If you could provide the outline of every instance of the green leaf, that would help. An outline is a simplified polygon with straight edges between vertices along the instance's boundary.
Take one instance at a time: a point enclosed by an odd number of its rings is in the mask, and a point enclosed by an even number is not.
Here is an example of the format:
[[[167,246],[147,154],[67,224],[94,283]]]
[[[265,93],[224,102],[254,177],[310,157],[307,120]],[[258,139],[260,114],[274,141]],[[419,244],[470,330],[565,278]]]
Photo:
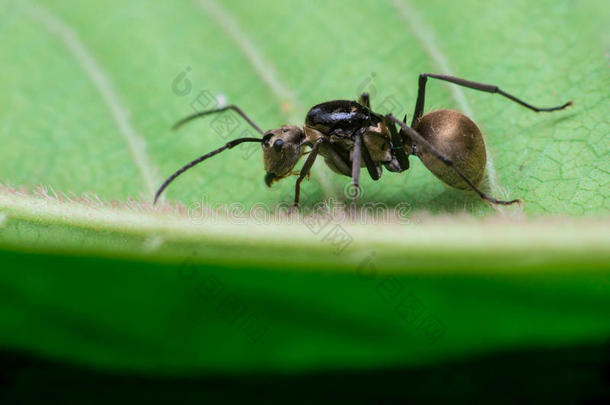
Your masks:
[[[200,0],[175,4],[152,4],[146,1],[112,2],[96,5],[67,0],[47,4],[43,12],[30,2],[9,2],[3,15],[1,52],[12,62],[2,68],[5,95],[0,102],[3,114],[0,178],[16,185],[48,184],[61,191],[90,192],[109,198],[143,195],[149,198],[160,180],[193,158],[223,144],[225,139],[213,130],[212,119],[202,120],[174,133],[169,128],[177,120],[192,112],[192,103],[203,90],[239,105],[265,129],[287,122],[301,124],[308,106],[334,98],[355,99],[364,88],[373,94],[373,105],[383,105],[390,96],[400,104],[392,112],[411,116],[417,89],[417,75],[425,71],[447,73],[498,85],[532,103],[547,106],[574,100],[573,109],[552,114],[536,114],[500,97],[433,82],[429,84],[427,109],[452,108],[468,112],[483,129],[495,172],[489,189],[496,195],[522,198],[527,213],[596,214],[608,212],[608,67],[608,35],[603,35],[609,12],[602,2],[516,2],[459,3],[402,1],[318,4],[310,2],[250,3]],[[269,191],[264,185],[260,153],[245,148],[229,152],[182,176],[168,191],[167,197],[187,203],[198,200],[272,204],[290,199],[293,183],[287,179]],[[386,173],[379,183],[364,179],[365,199],[390,203],[407,201],[416,209],[439,211],[468,209],[473,212],[489,212],[473,194],[450,190],[436,179],[417,161],[410,171],[400,174]],[[305,204],[314,204],[325,197],[340,197],[348,178],[332,174],[320,160],[310,183],[305,185]],[[190,93],[180,96],[172,90],[172,82],[189,66]],[[247,129],[244,123],[232,135]]]
[[[6,62],[1,65],[0,183],[13,187],[0,187],[0,239],[1,347],[90,366],[173,375],[240,370],[289,371],[429,365],[496,351],[548,346],[553,348],[605,341],[610,334],[608,289],[609,99],[610,9],[601,1],[414,1],[400,0],[351,2],[199,0],[179,2],[62,0],[58,1],[2,1],[0,53]],[[429,80],[425,110],[448,108],[467,112],[484,132],[491,163],[484,187],[497,198],[522,198],[522,207],[490,208],[472,193],[447,188],[413,158],[411,170],[400,174],[386,172],[378,183],[364,178],[362,203],[381,201],[392,215],[382,225],[374,215],[362,224],[333,218],[322,233],[271,215],[258,225],[256,216],[245,215],[246,225],[224,214],[202,224],[193,215],[202,206],[237,203],[247,211],[267,216],[279,202],[291,201],[295,183],[289,178],[267,189],[259,150],[241,145],[184,174],[166,190],[167,203],[155,210],[148,204],[163,179],[187,162],[244,133],[246,125],[218,133],[214,116],[199,120],[174,133],[170,125],[204,104],[211,106],[222,99],[240,106],[265,130],[287,123],[301,125],[309,106],[331,99],[356,99],[361,91],[371,92],[374,109],[394,103],[393,114],[412,116],[419,73],[444,73],[496,85],[535,105],[550,106],[573,100],[574,106],[563,112],[535,114],[503,98]],[[305,212],[329,197],[341,202],[349,179],[332,173],[320,160],[303,188]],[[443,333],[431,340],[430,328],[403,322],[396,302],[387,298],[400,285],[400,300],[412,297],[425,308],[425,319],[438,319]],[[252,347],[250,341],[259,329],[231,321],[222,300],[234,296],[262,326],[264,333]],[[327,232],[339,226],[352,241],[340,253]],[[223,292],[218,301],[205,287],[211,276]],[[370,280],[359,273],[371,263],[377,273]]]
[[[37,197],[3,190],[0,207],[7,215],[0,236],[0,260],[8,265],[0,280],[3,303],[0,319],[4,324],[3,345],[78,363],[113,369],[166,374],[242,371],[289,372],[345,367],[376,368],[433,364],[487,352],[545,345],[555,347],[603,341],[610,333],[610,302],[608,270],[610,237],[607,220],[573,222],[552,220],[517,223],[497,219],[486,223],[450,219],[378,225],[372,237],[368,227],[328,217],[302,224],[257,224],[228,219],[204,226],[176,211],[160,213],[143,204],[119,208],[88,201],[80,202]],[[350,243],[337,243],[336,230],[351,239]],[[234,320],[225,305],[235,301]]]

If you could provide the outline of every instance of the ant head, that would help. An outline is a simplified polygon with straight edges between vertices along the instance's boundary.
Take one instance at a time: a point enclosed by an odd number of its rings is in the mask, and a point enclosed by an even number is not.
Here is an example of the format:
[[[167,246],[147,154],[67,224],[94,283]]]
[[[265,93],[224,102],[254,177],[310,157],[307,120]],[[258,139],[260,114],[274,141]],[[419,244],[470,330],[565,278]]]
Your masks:
[[[266,170],[265,183],[270,187],[272,183],[292,174],[292,170],[300,158],[303,154],[303,146],[302,144],[305,139],[305,134],[303,130],[296,126],[285,125],[280,128],[268,131],[264,134],[262,143],[264,168]]]

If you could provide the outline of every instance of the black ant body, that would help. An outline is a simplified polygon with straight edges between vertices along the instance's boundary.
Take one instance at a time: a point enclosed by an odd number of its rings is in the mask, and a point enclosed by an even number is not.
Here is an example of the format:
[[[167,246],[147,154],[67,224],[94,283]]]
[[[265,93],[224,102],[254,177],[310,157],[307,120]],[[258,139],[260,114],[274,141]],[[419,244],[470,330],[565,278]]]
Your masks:
[[[298,207],[300,196],[300,184],[308,174],[316,158],[321,155],[329,168],[335,172],[352,178],[354,187],[353,206],[356,200],[361,167],[365,167],[373,180],[378,180],[382,173],[382,166],[392,172],[401,172],[409,168],[409,155],[416,155],[433,174],[450,186],[462,189],[472,189],[483,199],[495,204],[509,205],[521,201],[517,199],[508,201],[499,200],[487,195],[477,187],[483,176],[486,162],[485,146],[481,132],[473,121],[459,111],[439,110],[423,115],[427,78],[434,78],[484,92],[499,94],[535,112],[561,110],[571,105],[571,101],[552,108],[537,108],[501,90],[497,86],[474,82],[450,76],[424,73],[420,75],[417,101],[411,125],[407,127],[406,116],[402,122],[391,114],[381,115],[372,111],[368,94],[363,93],[358,101],[338,100],[322,103],[312,107],[308,113],[303,127],[288,125],[264,132],[240,109],[233,105],[201,112],[187,117],[177,123],[176,128],[196,118],[230,109],[236,112],[261,134],[263,138],[238,138],[182,167],[164,182],[155,195],[155,203],[164,189],[181,173],[212,156],[245,142],[258,142],[262,145],[264,167],[266,171],[265,182],[269,187],[274,182],[297,173],[292,170],[309,147],[310,151],[296,181],[294,205]]]

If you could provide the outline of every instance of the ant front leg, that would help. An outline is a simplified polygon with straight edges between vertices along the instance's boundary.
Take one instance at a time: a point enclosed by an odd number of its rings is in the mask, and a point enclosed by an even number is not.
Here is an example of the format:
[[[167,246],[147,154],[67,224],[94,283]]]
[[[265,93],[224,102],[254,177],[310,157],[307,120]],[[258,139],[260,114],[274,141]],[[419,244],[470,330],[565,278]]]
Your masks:
[[[544,108],[535,107],[512,95],[501,90],[498,86],[471,81],[451,76],[426,73],[424,73],[419,75],[418,94],[414,114],[411,124],[411,128],[416,126],[424,111],[425,95],[425,89],[428,77],[449,82],[468,88],[485,92],[499,94],[527,108],[536,112],[549,112],[563,109],[573,104],[570,101],[559,106]]]
[[[320,145],[325,142],[325,138],[319,138],[314,144],[311,151],[310,151],[306,160],[301,170],[298,178],[295,185],[295,197],[293,207],[298,207],[300,200],[300,185],[304,178],[308,176],[309,172],[315,161],[317,157],[319,150]]]

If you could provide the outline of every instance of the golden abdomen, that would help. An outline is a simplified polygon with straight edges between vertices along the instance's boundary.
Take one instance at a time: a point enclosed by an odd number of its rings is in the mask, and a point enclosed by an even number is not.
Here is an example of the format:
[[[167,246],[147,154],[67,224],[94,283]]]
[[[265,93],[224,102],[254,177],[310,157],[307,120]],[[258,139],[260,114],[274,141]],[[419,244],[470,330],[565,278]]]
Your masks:
[[[486,162],[486,152],[483,137],[477,125],[465,115],[459,112],[450,110],[439,110],[428,113],[420,119],[415,129],[419,133],[438,150],[451,160],[458,169],[476,185],[482,180],[484,174]],[[422,147],[417,147],[417,154],[428,169],[437,177],[450,186],[460,189],[469,189],[468,185],[458,176],[456,172]]]

